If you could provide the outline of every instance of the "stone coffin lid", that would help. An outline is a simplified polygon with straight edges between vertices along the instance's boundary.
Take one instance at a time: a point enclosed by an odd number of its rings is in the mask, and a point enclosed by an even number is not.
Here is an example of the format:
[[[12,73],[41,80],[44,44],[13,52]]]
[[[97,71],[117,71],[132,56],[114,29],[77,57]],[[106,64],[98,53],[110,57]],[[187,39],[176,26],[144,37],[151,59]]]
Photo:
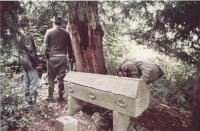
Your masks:
[[[78,72],[74,72],[70,71],[72,72],[67,73],[65,78],[64,79],[65,81],[73,83],[95,89],[103,91],[121,95],[132,98],[136,98],[137,97],[137,93],[141,86],[145,86],[147,87],[146,83],[141,79],[132,78],[113,76],[109,75],[105,75],[89,73]]]

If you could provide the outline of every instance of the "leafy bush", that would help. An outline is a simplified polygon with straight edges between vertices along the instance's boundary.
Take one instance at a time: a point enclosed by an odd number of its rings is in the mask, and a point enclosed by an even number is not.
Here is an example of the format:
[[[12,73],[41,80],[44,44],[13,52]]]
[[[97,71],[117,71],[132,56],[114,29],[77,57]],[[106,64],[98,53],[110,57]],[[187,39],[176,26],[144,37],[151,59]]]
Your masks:
[[[123,42],[122,37],[118,34],[119,32],[118,28],[111,24],[107,24],[106,27],[104,41],[104,52],[105,60],[108,72],[108,74],[115,74],[121,58],[128,53],[128,50]]]
[[[1,94],[1,105],[0,109],[1,113],[1,127],[2,131],[6,131],[15,128],[23,128],[35,121],[36,121],[36,118],[32,116],[30,116],[30,110],[31,110],[25,99],[24,94],[20,85],[21,77],[20,75],[12,79],[8,77],[3,74],[0,74],[1,84],[1,90],[0,88]]]
[[[161,97],[163,102],[168,102],[181,105],[182,106],[186,108],[191,106],[192,97],[193,85],[195,78],[195,73],[196,73],[194,65],[188,65],[187,63],[180,61],[176,59],[169,58],[165,58],[164,60],[159,59],[160,67],[162,68],[165,73],[163,77],[157,81],[151,86],[152,92],[154,94]]]
[[[112,42],[114,43],[106,43],[105,47],[104,45],[105,55],[104,54],[105,58],[105,61],[107,66],[108,72],[108,74],[115,74],[119,64],[120,59],[122,58],[125,53],[126,49],[123,45],[121,45],[118,43]]]

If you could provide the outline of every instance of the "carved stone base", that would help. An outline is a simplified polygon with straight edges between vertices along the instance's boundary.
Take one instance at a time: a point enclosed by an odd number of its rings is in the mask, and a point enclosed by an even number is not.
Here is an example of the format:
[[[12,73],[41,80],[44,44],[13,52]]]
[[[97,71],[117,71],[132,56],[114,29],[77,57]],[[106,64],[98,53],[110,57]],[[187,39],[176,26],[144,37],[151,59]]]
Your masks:
[[[113,112],[113,131],[127,131],[128,127],[130,123],[130,116],[124,114],[114,111]]]
[[[68,96],[68,114],[71,115],[75,114],[77,112],[82,109],[83,105],[82,106],[81,101],[71,96]]]

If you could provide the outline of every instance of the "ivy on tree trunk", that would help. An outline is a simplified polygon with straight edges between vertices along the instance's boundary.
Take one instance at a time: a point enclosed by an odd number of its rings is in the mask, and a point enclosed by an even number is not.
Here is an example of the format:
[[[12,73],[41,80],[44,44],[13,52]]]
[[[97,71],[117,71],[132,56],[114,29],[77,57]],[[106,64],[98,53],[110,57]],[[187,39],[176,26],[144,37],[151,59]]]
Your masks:
[[[103,31],[98,18],[98,7],[97,2],[93,1],[94,2],[88,2],[84,1],[86,2],[74,2],[70,3],[69,8],[69,12],[67,28],[68,28],[71,37],[72,43],[72,49],[73,47],[76,63],[76,67],[77,71],[86,72],[96,73],[101,74],[106,74],[107,72],[104,59],[103,52],[103,43],[102,45],[103,40],[103,36],[104,32]]]

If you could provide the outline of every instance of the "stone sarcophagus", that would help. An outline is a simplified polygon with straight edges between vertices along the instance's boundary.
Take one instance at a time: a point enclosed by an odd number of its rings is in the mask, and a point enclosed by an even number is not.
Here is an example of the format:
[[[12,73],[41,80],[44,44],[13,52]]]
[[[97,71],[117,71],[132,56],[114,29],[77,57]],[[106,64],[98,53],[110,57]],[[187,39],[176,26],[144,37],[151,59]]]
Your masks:
[[[150,91],[148,87],[144,81],[140,79],[122,77],[106,75],[94,74],[90,73],[74,72],[70,72],[66,74],[65,81],[65,90],[68,96],[69,112],[70,114],[74,114],[77,110],[81,109],[80,100],[94,104],[108,109],[113,110],[113,118],[114,130],[118,131],[118,130],[122,131],[128,126],[123,124],[123,126],[127,126],[119,128],[120,122],[122,125],[122,120],[129,121],[129,116],[136,117],[140,115],[140,114],[148,108],[150,100]]]

